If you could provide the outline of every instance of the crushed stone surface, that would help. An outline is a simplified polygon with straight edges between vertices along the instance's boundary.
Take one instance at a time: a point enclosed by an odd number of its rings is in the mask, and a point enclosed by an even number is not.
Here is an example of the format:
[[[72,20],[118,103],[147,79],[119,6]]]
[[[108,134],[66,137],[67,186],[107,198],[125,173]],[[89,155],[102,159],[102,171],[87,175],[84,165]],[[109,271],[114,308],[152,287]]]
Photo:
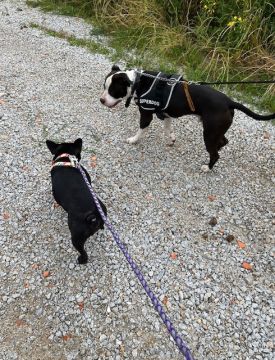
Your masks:
[[[0,338],[1,360],[75,359],[94,360],[177,360],[183,358],[168,334],[164,325],[106,229],[87,241],[89,263],[85,266],[77,264],[77,254],[71,243],[66,213],[54,204],[50,180],[51,155],[45,145],[45,140],[73,141],[80,136],[83,140],[82,162],[94,178],[93,186],[108,208],[109,217],[178,331],[187,343],[196,360],[267,360],[273,358],[274,342],[274,202],[275,129],[270,122],[258,122],[237,111],[228,135],[229,143],[221,152],[221,158],[212,172],[204,174],[199,168],[209,160],[203,142],[201,124],[192,115],[173,121],[177,140],[174,147],[167,147],[163,132],[163,123],[155,119],[146,137],[138,145],[129,145],[124,141],[138,129],[138,110],[133,104],[126,110],[122,104],[112,111],[104,107],[99,102],[105,76],[109,71],[112,63],[104,57],[70,45],[64,40],[49,36],[28,25],[33,23],[86,38],[90,36],[91,26],[79,19],[44,13],[26,6],[24,1],[0,1],[0,177]],[[91,166],[91,155],[97,156],[96,168]],[[244,261],[251,266],[252,270],[243,268]]]

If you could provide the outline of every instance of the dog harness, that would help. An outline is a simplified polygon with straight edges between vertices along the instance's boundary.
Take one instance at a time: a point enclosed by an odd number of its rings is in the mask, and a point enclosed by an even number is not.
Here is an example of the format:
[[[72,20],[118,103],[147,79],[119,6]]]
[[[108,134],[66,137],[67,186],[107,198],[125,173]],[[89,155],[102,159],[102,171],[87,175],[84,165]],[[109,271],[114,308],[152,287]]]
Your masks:
[[[51,169],[52,169],[57,166],[61,166],[72,167],[77,168],[78,166],[78,160],[76,156],[68,154],[69,153],[64,153],[60,155],[56,158],[56,159],[52,161],[52,165]],[[56,161],[63,158],[67,158],[70,160],[68,161]]]
[[[175,86],[179,80],[182,80],[182,76],[177,74],[169,75],[159,72],[156,76],[151,85],[149,89],[140,96],[134,98],[137,105],[141,108],[145,110],[153,111],[156,113],[157,117],[161,119],[161,120],[165,119],[165,110],[169,105],[172,94]],[[146,76],[145,72],[140,75]],[[166,80],[159,80],[165,78]]]

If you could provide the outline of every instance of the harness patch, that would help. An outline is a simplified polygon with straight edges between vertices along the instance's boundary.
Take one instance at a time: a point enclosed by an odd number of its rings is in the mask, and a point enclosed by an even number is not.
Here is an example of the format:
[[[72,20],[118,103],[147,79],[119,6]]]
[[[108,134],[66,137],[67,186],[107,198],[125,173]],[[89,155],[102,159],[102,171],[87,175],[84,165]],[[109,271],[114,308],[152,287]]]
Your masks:
[[[160,102],[149,99],[142,99],[144,98],[140,99],[139,103],[141,104],[145,103],[150,105],[159,106],[160,106]]]
[[[174,88],[178,81],[182,79],[182,76],[177,74],[169,75],[159,72],[156,76],[149,89],[144,92],[140,97],[136,97],[135,100],[136,104],[141,108],[145,110],[153,111],[156,113],[157,117],[161,119],[165,119],[165,110],[169,105],[170,101]],[[162,80],[158,78],[168,79],[166,81]],[[143,74],[146,75],[146,73]]]

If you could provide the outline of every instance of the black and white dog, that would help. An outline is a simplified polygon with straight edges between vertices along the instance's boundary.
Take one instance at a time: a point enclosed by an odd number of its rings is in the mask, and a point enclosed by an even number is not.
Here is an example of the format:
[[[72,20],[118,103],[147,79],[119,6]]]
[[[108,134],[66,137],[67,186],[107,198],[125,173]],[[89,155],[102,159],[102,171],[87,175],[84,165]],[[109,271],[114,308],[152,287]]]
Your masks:
[[[234,114],[234,109],[238,109],[256,120],[270,120],[275,118],[275,114],[267,115],[259,115],[253,112],[243,105],[232,100],[224,94],[206,85],[189,84],[187,88],[183,86],[182,82],[170,81],[173,80],[180,80],[181,77],[154,72],[130,70],[122,71],[118,66],[114,65],[105,79],[104,90],[100,98],[101,103],[110,108],[114,107],[124,99],[126,100],[126,106],[129,106],[132,96],[139,108],[140,114],[140,128],[134,136],[127,139],[128,143],[133,144],[138,142],[152,121],[154,112],[164,123],[165,134],[170,138],[170,146],[175,142],[175,135],[171,126],[172,118],[177,118],[186,115],[193,114],[197,115],[201,118],[203,126],[203,133],[205,145],[210,157],[210,161],[208,165],[203,165],[201,170],[206,171],[213,168],[219,157],[218,151],[229,142],[225,136],[225,134],[231,125]],[[163,81],[164,77],[168,81]]]

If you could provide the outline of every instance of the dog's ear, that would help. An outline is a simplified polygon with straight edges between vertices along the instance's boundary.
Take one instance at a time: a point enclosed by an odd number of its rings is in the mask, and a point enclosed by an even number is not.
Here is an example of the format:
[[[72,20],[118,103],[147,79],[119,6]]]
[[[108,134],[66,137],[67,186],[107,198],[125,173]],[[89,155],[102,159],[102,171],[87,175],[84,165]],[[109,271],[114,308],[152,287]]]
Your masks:
[[[83,139],[79,138],[77,140],[76,139],[74,143],[76,154],[80,155],[82,148],[82,140]]]
[[[54,142],[50,140],[46,140],[46,144],[48,148],[53,155],[55,155],[57,148],[60,145],[58,144],[57,144]]]
[[[113,71],[120,71],[120,70],[119,66],[114,64],[111,69]]]
[[[132,81],[129,78],[126,73],[122,72],[122,73],[115,74],[113,75],[113,79],[119,79],[119,81],[127,86],[127,87],[132,85]]]

